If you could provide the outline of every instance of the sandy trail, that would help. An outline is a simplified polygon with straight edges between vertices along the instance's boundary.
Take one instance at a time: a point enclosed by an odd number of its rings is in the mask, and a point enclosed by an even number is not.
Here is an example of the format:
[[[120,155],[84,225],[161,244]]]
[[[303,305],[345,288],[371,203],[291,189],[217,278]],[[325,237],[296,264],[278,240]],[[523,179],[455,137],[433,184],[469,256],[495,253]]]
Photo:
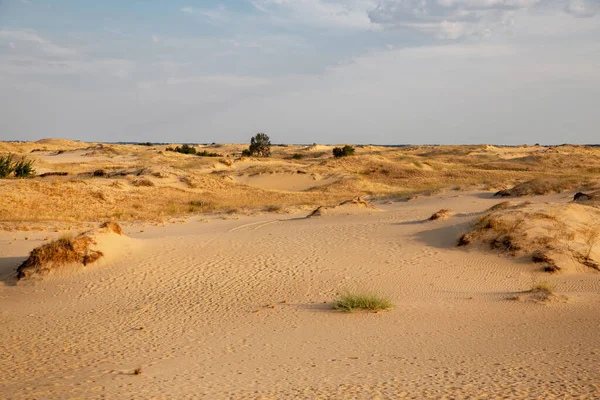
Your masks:
[[[313,398],[600,398],[600,313],[600,274],[550,275],[539,273],[536,266],[495,253],[458,249],[452,246],[476,214],[501,201],[486,194],[451,193],[404,203],[378,205],[384,212],[305,219],[275,215],[157,227],[131,230],[127,233],[145,243],[142,249],[113,264],[94,267],[71,275],[50,277],[41,282],[13,286],[6,274],[47,234],[27,232],[30,241],[19,240],[25,233],[0,233],[0,275],[6,283],[0,287],[0,343],[1,395],[6,398],[259,398],[264,399]],[[329,310],[328,304],[339,290],[360,287],[389,295],[396,307],[390,312],[345,314]],[[537,278],[552,281],[571,302],[543,305],[505,300],[511,294],[528,289]],[[450,208],[459,214],[445,221],[425,222],[439,208]],[[131,374],[141,365],[142,375]]]

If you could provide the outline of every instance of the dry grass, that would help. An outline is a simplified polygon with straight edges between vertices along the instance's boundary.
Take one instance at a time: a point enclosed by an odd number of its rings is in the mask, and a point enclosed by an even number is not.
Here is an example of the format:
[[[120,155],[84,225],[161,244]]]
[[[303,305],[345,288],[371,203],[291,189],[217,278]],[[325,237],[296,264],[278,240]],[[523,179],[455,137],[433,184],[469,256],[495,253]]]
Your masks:
[[[63,237],[57,240],[34,249],[31,253],[28,259],[23,262],[17,269],[17,279],[21,279],[29,277],[32,275],[45,275],[57,266],[77,263],[86,265],[96,261],[103,256],[102,252],[88,249],[91,245],[95,244],[92,238],[85,236],[80,236],[75,238],[69,237]]]
[[[477,241],[489,244],[491,248],[503,251],[515,256],[527,256],[532,262],[542,264],[542,268],[545,272],[576,271],[576,264],[589,268],[600,270],[597,247],[600,242],[600,225],[593,221],[600,220],[600,211],[595,208],[576,204],[560,203],[520,203],[522,204],[506,205],[490,209],[474,223],[473,228],[458,239],[458,246],[465,246]]]
[[[95,262],[105,255],[100,251],[91,249],[92,246],[96,244],[94,238],[90,235],[90,231],[74,237],[68,235],[36,248],[31,252],[29,257],[17,268],[17,279],[27,278],[33,275],[45,275],[57,267],[70,264],[80,264],[85,266]],[[101,225],[101,229],[121,235],[123,233],[121,228],[116,222],[108,222]]]
[[[452,210],[446,209],[441,209],[432,215],[429,219],[430,220],[441,220],[448,219],[451,215],[452,217],[453,213]]]
[[[338,297],[332,305],[333,309],[351,313],[357,309],[359,310],[380,311],[389,309],[393,306],[389,298],[377,294],[361,292],[345,292]]]
[[[543,195],[555,193],[560,193],[568,190],[572,190],[578,188],[584,188],[589,187],[590,182],[583,179],[574,177],[566,177],[564,178],[538,178],[517,185],[510,189],[502,190],[496,193],[496,196],[509,197],[516,197],[536,195]]]
[[[277,146],[272,148],[273,156],[269,159],[235,158],[247,145],[217,145],[200,147],[205,151],[223,154],[225,163],[206,157],[195,157],[164,151],[167,146],[145,146],[86,143],[55,139],[28,143],[14,143],[0,142],[0,153],[37,158],[36,166],[40,171],[69,173],[65,176],[48,175],[28,180],[8,180],[0,182],[3,195],[0,199],[0,222],[24,222],[60,221],[64,222],[101,221],[111,217],[126,221],[161,221],[189,213],[218,212],[234,209],[259,211],[268,206],[285,208],[339,203],[345,199],[363,196],[386,198],[407,198],[417,193],[428,195],[445,188],[479,189],[509,185],[516,181],[548,180],[553,182],[551,190],[563,190],[568,187],[585,187],[596,171],[600,171],[600,149],[577,146],[515,148],[487,146],[417,146],[394,148],[358,146],[353,157],[333,159],[330,146]],[[249,175],[257,173],[295,172],[299,170],[307,174],[341,177],[338,182],[304,191],[288,192],[263,189],[239,184],[224,178],[231,173]],[[211,206],[194,206],[199,197]],[[303,154],[303,159],[291,159],[294,154]],[[538,184],[530,192],[540,192]]]

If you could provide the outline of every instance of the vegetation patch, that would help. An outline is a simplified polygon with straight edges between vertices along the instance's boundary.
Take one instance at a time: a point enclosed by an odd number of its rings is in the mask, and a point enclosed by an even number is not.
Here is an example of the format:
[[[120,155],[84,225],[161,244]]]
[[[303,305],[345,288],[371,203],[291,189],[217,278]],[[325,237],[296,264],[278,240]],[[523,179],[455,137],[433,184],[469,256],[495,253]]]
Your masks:
[[[360,292],[345,292],[336,299],[332,305],[332,309],[348,312],[352,312],[356,310],[383,311],[392,308],[392,304],[389,298],[377,294]]]
[[[570,271],[575,272],[583,267],[600,270],[600,251],[597,247],[600,242],[600,211],[596,208],[575,204],[522,203],[510,205],[495,206],[474,222],[472,230],[460,236],[457,246],[466,246],[475,241],[486,243],[493,249],[502,251],[514,256],[525,256],[535,263],[542,264],[543,271],[548,272]]]
[[[25,158],[15,161],[13,154],[7,154],[9,155],[0,157],[0,178],[9,178],[12,174],[16,178],[29,178],[35,176],[35,171],[33,167],[34,160],[28,160]]]
[[[205,150],[201,151],[197,151],[196,154],[197,156],[204,157],[222,157],[223,155],[219,153],[213,152],[209,152]]]
[[[250,145],[248,149],[243,150],[242,155],[246,157],[252,156],[265,157],[271,157],[271,142],[269,136],[264,133],[258,133],[251,138]]]
[[[99,232],[106,233],[114,233],[119,235],[123,234],[121,227],[116,222],[109,222],[102,225],[99,230],[92,231],[84,233],[75,237],[65,236],[49,243],[43,245],[33,250],[30,255],[17,269],[17,279],[22,279],[30,277],[34,275],[46,275],[54,269],[60,266],[71,264],[80,264],[85,266],[94,262],[104,256],[103,252],[93,248],[97,243],[94,235]]]
[[[587,187],[590,182],[584,182],[580,179],[574,178],[563,178],[559,179],[555,178],[542,179],[538,178],[517,185],[512,188],[499,191],[494,196],[509,197],[516,197],[538,195],[543,195],[555,193],[559,193],[579,187]]]
[[[175,148],[169,147],[166,148],[166,152],[167,151],[175,152],[183,154],[193,155],[197,152],[195,148],[186,144],[181,145],[183,146],[176,146]]]
[[[334,157],[337,158],[345,157],[349,156],[354,155],[355,151],[354,147],[350,145],[346,145],[342,147],[335,147],[332,151]]]
[[[441,209],[432,215],[429,219],[430,220],[441,220],[448,219],[451,215],[452,217],[453,213],[452,210],[446,209]]]

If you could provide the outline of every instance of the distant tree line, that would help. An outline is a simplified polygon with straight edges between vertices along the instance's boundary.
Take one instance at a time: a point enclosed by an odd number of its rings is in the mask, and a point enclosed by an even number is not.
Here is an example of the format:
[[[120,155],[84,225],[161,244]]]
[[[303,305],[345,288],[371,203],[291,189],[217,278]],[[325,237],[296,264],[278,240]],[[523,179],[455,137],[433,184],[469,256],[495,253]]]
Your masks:
[[[181,145],[183,146],[178,146],[174,148],[170,147],[166,147],[166,151],[170,151],[184,154],[195,155],[203,157],[222,157],[222,154],[217,153],[213,152],[209,152],[205,150],[201,151],[197,151],[194,147],[186,144]]]

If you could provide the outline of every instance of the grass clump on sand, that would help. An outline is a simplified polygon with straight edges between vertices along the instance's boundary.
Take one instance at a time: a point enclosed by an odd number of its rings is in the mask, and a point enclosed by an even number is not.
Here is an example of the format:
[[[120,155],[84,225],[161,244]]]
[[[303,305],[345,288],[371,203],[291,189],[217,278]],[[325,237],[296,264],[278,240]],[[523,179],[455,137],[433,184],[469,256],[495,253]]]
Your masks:
[[[31,253],[29,258],[20,265],[17,270],[17,279],[26,278],[34,274],[43,274],[47,273],[56,265],[62,265],[74,263],[80,263],[84,265],[92,263],[102,257],[103,253],[99,251],[90,250],[89,247],[94,244],[93,238],[83,236],[75,238],[66,236],[57,240],[34,249]]]
[[[56,240],[38,247],[31,251],[30,255],[17,269],[17,279],[27,278],[33,275],[46,275],[58,266],[70,264],[81,264],[85,266],[95,262],[104,256],[104,252],[90,248],[97,244],[92,234],[101,231],[109,233],[111,232],[120,235],[124,234],[121,228],[116,222],[108,222],[100,226],[99,230],[92,231],[81,234],[75,237],[69,236],[64,236]]]
[[[441,220],[448,219],[451,215],[452,217],[453,213],[452,210],[446,209],[441,209],[432,215],[432,216],[428,219],[432,221],[435,220]]]
[[[333,303],[332,307],[333,309],[347,312],[352,312],[356,309],[362,310],[379,311],[390,309],[392,305],[391,301],[386,297],[370,293],[356,292],[347,292],[340,295],[337,300]]]
[[[531,289],[530,288],[530,292],[535,293],[539,293],[552,294],[555,287],[546,281],[542,281],[533,285]]]

